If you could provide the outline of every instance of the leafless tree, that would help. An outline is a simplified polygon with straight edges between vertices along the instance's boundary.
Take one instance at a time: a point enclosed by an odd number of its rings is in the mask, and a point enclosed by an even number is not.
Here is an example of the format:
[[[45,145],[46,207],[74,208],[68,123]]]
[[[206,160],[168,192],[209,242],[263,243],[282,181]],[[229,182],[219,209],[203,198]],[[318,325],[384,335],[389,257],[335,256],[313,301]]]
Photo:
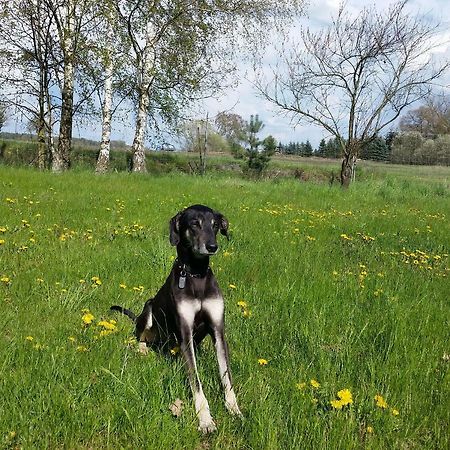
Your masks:
[[[309,123],[321,127],[339,140],[343,156],[341,183],[347,187],[352,179],[354,163],[363,144],[370,142],[384,129],[394,122],[405,108],[429,94],[432,84],[436,82],[448,67],[448,62],[439,63],[434,59],[433,50],[437,45],[436,37],[439,30],[437,25],[429,23],[424,17],[411,15],[406,10],[407,0],[392,5],[385,11],[378,13],[374,7],[365,8],[355,17],[348,12],[343,4],[329,27],[316,32],[307,27],[300,32],[301,42],[288,50],[285,46],[280,51],[282,69],[274,68],[274,78],[270,80],[259,72],[257,85],[262,95],[291,117],[294,123]]]

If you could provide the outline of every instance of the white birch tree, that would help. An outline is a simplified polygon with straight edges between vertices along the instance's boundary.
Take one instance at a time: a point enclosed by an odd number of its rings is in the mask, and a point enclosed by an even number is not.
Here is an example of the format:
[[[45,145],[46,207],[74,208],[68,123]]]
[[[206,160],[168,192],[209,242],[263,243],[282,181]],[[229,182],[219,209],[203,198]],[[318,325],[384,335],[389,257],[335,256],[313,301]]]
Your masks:
[[[303,0],[261,0],[257,2],[245,0],[231,0],[227,2],[216,0],[178,0],[174,1],[152,0],[116,0],[121,26],[132,50],[135,73],[134,83],[136,107],[136,124],[132,148],[133,156],[133,171],[142,172],[146,171],[144,141],[149,118],[156,127],[164,120],[172,120],[182,108],[196,99],[218,93],[224,87],[230,74],[234,72],[236,51],[239,42],[254,43],[268,37],[267,28],[275,24],[279,25],[290,20],[302,11]],[[243,34],[247,39],[238,40]]]
[[[37,164],[40,169],[45,168],[52,157],[53,151],[53,113],[54,101],[50,90],[55,86],[55,69],[57,65],[53,52],[54,42],[52,34],[52,20],[44,0],[14,0],[7,2],[1,2],[3,14],[0,32],[0,64],[2,69],[0,77],[5,93],[6,102],[12,110],[19,111],[32,125],[38,136],[38,149]]]

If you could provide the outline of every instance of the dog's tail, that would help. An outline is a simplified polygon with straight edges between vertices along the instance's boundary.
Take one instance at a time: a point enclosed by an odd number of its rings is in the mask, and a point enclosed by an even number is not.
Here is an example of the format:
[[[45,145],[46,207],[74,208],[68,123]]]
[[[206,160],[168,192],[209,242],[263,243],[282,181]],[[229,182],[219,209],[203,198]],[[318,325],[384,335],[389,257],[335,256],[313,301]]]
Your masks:
[[[114,310],[118,311],[127,316],[135,323],[137,315],[130,310],[117,305],[114,305],[110,307],[110,310]]]

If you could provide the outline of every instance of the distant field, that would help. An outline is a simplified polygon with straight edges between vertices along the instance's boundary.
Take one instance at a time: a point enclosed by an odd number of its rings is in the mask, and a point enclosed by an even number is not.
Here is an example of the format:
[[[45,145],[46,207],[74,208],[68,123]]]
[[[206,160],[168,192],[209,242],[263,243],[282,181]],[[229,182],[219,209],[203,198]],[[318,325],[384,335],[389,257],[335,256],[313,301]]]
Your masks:
[[[450,230],[449,169],[388,166],[386,175],[381,164],[360,163],[361,179],[346,192],[334,185],[279,178],[256,182],[225,174],[210,175],[204,178],[178,173],[136,176],[121,172],[100,176],[81,170],[60,175],[0,166],[0,399],[0,448],[138,449],[449,449],[450,396],[449,381],[450,347],[449,262]],[[114,302],[138,311],[145,300],[155,294],[170,270],[175,251],[168,242],[168,221],[176,212],[192,203],[204,203],[222,212],[230,221],[232,240],[224,241],[212,264],[226,300],[226,323],[234,381],[244,421],[231,417],[224,407],[213,347],[207,339],[199,357],[200,375],[219,431],[205,438],[199,434],[181,357],[153,353],[144,358],[136,352],[130,320],[107,310]],[[173,418],[167,407],[179,397],[186,405],[179,419]]]
[[[333,175],[339,175],[342,160],[313,157],[306,158],[292,155],[282,155],[276,154],[272,158],[265,176],[269,178],[291,177],[295,174],[303,180],[321,183],[328,183]],[[418,166],[389,164],[389,163],[360,160],[357,165],[356,175],[358,180],[366,181],[394,176],[397,180],[401,178],[410,181],[415,179],[427,182],[435,181],[448,184],[450,180],[450,167],[436,166]],[[199,159],[198,154],[182,152],[147,152],[147,167],[150,173],[159,174],[178,172],[191,174]],[[3,155],[0,159],[0,164],[26,167],[35,166],[37,158],[37,149],[35,141],[4,139],[0,138],[0,156],[3,145]],[[98,149],[91,140],[88,145],[82,141],[75,140],[72,158],[72,170],[89,170],[94,171]],[[241,175],[245,162],[234,158],[229,153],[211,152],[207,154],[207,169],[211,172],[225,172]],[[119,150],[115,148],[111,152],[110,172],[116,172],[127,171],[129,167],[130,154],[125,146]]]

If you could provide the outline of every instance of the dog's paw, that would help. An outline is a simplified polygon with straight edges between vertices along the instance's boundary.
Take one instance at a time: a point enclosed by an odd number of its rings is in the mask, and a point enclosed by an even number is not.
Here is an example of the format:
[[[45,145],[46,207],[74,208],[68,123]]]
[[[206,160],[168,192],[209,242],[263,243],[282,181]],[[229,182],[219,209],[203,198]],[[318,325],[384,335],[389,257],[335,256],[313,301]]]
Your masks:
[[[211,416],[208,418],[200,419],[198,430],[204,434],[206,434],[214,432],[218,429],[217,428],[214,421]]]
[[[243,415],[238,406],[236,402],[233,403],[225,402],[225,405],[227,409],[230,413],[231,414],[240,418],[241,419],[243,419]]]
[[[146,342],[139,342],[139,345],[138,350],[140,354],[144,356],[148,355],[149,351]]]

